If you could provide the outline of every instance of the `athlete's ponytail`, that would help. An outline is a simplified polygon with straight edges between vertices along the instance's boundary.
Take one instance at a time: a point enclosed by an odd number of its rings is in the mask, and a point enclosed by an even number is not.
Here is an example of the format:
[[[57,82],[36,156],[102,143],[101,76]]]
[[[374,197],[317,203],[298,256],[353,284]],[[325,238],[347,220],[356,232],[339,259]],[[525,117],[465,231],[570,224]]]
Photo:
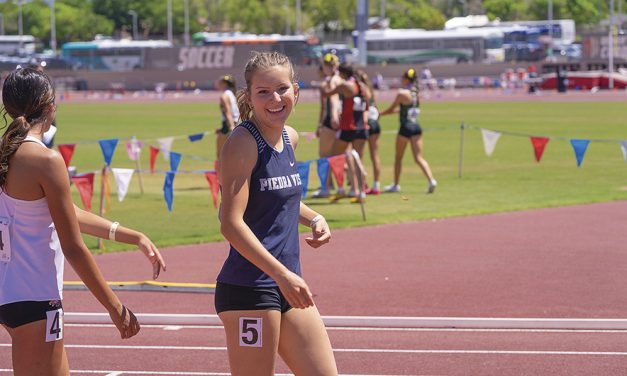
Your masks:
[[[236,95],[238,108],[240,113],[240,121],[246,121],[251,119],[253,110],[250,104],[250,99],[252,80],[254,73],[258,71],[271,68],[275,66],[283,66],[289,69],[290,79],[296,86],[294,70],[289,58],[285,55],[278,52],[256,52],[246,64],[244,76],[246,83],[246,89],[239,90]]]
[[[42,73],[30,68],[24,68],[12,72],[5,80],[2,91],[2,100],[3,104],[2,115],[6,125],[8,122],[6,116],[8,115],[13,119],[2,136],[0,142],[0,188],[5,188],[6,180],[10,160],[30,131],[32,124],[40,123],[47,119],[50,114],[50,105],[54,105],[54,89],[49,77]]]

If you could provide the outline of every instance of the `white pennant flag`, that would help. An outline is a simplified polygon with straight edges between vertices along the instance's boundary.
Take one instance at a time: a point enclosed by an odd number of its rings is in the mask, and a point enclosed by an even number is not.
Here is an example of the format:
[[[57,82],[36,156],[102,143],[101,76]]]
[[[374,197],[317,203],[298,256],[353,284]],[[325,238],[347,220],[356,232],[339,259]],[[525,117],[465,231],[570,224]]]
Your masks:
[[[168,161],[169,159],[171,148],[174,138],[175,137],[169,137],[165,138],[162,138],[158,139],[158,143],[159,143],[162,154],[165,161]]]
[[[501,135],[501,133],[487,130],[483,129],[481,130],[483,139],[485,152],[487,156],[491,156],[493,153],[497,142]]]
[[[122,202],[128,192],[128,188],[134,172],[134,169],[112,168],[112,172],[113,172],[117,187],[118,197],[119,202]]]
[[[627,161],[627,141],[621,141],[620,143],[622,152],[625,160]]]

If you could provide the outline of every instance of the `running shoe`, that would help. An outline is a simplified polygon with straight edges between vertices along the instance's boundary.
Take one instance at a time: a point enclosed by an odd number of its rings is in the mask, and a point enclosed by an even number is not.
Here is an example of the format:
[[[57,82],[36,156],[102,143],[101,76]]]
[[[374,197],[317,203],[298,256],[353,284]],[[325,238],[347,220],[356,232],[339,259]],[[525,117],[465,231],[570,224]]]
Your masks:
[[[333,203],[339,201],[340,199],[348,197],[347,196],[347,195],[341,192],[339,192],[335,194],[330,196],[329,199],[331,203]]]
[[[380,195],[380,190],[376,188],[370,188],[364,191],[368,195]]]
[[[428,187],[427,194],[433,194],[437,186],[437,181],[434,179],[432,179],[429,183]]]
[[[310,197],[313,198],[328,198],[331,196],[329,191],[323,190],[319,190],[312,192],[312,193]]]
[[[359,196],[352,197],[350,201],[352,203],[365,203],[366,194],[365,192],[361,192]]]
[[[402,191],[400,185],[394,184],[393,184],[386,186],[384,189],[385,192],[390,193],[394,193]]]

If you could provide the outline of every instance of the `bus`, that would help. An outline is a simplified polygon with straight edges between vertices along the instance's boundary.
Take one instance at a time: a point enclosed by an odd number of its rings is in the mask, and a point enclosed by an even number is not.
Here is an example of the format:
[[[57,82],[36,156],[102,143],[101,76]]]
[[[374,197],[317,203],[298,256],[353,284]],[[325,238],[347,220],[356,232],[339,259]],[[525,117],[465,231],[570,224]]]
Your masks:
[[[247,62],[251,51],[275,51],[280,52],[289,57],[293,64],[298,65],[309,65],[317,63],[320,57],[320,50],[319,46],[320,42],[318,38],[301,35],[259,34],[236,32],[199,32],[192,35],[193,46],[232,46],[234,50],[233,53],[236,59],[242,57]]]
[[[149,51],[155,49],[172,48],[173,46],[171,42],[164,40],[141,40],[119,39],[119,40],[103,37],[98,37],[94,40],[89,42],[73,42],[65,43],[62,47],[62,56],[73,63],[78,64],[81,69],[119,71],[128,71],[145,68],[147,61],[146,56]]]
[[[503,38],[503,32],[495,28],[475,29],[460,28],[452,30],[445,30],[429,31],[422,29],[392,29],[370,30],[366,31],[367,62],[371,64],[394,63],[405,64],[426,63],[445,64],[468,63],[494,63],[504,61]],[[353,37],[356,38],[357,33],[353,31]]]
[[[36,42],[34,36],[30,35],[0,35],[0,55],[30,55],[35,53]]]
[[[531,29],[535,29],[538,37],[542,39],[550,38],[552,44],[559,45],[569,45],[575,42],[576,38],[575,22],[571,19],[561,19],[550,21],[546,20],[530,21],[518,21],[500,22],[497,27],[525,27]]]

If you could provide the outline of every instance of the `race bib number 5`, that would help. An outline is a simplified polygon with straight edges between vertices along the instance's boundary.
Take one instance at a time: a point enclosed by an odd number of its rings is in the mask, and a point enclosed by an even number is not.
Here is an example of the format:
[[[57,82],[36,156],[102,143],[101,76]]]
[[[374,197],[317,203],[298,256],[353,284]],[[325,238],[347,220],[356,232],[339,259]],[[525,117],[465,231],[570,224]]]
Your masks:
[[[11,251],[10,230],[9,225],[10,227],[10,219],[6,217],[0,217],[0,262],[4,262],[7,263],[11,261]]]
[[[51,342],[63,339],[63,309],[58,309],[56,310],[46,312],[47,316],[46,327],[46,342]]]
[[[239,345],[245,347],[262,347],[262,318],[253,318],[239,317]]]

